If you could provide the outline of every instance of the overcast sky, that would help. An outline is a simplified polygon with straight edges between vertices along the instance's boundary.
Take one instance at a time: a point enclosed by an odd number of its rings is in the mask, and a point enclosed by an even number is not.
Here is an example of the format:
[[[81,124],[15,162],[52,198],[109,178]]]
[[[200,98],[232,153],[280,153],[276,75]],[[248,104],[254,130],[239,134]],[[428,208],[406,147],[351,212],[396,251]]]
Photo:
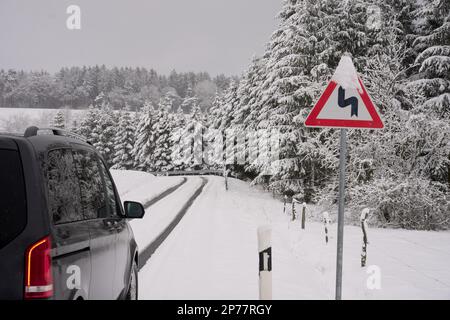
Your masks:
[[[222,73],[229,75],[239,75],[247,66],[253,55],[263,53],[265,44],[277,25],[276,14],[280,11],[282,0],[70,0],[0,0],[0,68],[6,69],[11,68],[29,70],[46,70],[53,72],[64,66],[76,66],[102,64],[109,66],[140,66],[154,69],[161,73],[167,74],[173,69],[181,71],[207,71],[214,75]],[[70,15],[66,13],[67,6],[77,4],[81,9],[81,30],[69,30],[66,26],[66,21]]]

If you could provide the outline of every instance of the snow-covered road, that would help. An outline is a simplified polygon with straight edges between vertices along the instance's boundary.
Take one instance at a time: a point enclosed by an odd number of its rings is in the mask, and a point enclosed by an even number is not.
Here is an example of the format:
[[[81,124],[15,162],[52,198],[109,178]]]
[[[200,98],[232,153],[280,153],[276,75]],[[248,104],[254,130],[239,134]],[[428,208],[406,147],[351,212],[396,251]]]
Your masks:
[[[140,271],[140,299],[258,299],[258,269],[256,231],[258,226],[269,224],[273,229],[273,299],[334,299],[336,240],[336,224],[330,225],[330,243],[325,245],[323,225],[319,223],[307,221],[306,229],[302,230],[298,221],[292,222],[283,212],[283,205],[269,195],[241,181],[230,179],[230,191],[224,191],[223,177],[207,177],[208,183],[182,219]],[[344,262],[343,299],[450,299],[450,233],[379,229],[370,229],[367,268],[360,268],[360,258],[362,237],[361,228],[346,226],[344,241]],[[145,219],[132,221],[132,225],[140,246],[150,243],[167,225],[201,183],[200,177],[189,177],[187,182],[170,195],[149,208]],[[370,275],[367,271],[380,271],[380,289],[371,289],[366,285]]]

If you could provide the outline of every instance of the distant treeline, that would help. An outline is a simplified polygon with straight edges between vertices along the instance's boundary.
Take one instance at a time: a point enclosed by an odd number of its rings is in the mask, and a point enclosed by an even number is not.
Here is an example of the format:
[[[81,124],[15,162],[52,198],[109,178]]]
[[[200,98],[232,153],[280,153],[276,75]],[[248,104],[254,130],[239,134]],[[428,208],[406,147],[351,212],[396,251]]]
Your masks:
[[[175,108],[179,105],[186,96],[194,94],[198,97],[202,109],[210,108],[216,92],[220,93],[229,86],[231,78],[223,75],[212,77],[207,72],[193,73],[195,72],[179,73],[173,70],[169,76],[159,75],[154,69],[138,68],[109,68],[103,66],[62,68],[59,72],[52,74],[45,71],[32,71],[0,70],[0,107],[31,108],[66,108],[81,109],[95,103],[95,99],[99,96],[106,97],[110,104],[115,109],[127,108],[135,111],[147,101],[157,104],[162,96],[170,92],[175,99]]]

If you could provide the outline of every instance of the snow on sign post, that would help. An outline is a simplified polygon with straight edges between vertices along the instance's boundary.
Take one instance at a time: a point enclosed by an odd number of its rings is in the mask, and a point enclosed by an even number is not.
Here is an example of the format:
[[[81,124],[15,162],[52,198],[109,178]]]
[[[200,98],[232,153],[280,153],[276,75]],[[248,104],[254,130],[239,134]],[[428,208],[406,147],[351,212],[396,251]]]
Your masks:
[[[344,208],[345,178],[347,132],[346,128],[369,129],[383,129],[384,125],[374,105],[357,73],[350,57],[345,55],[341,59],[335,72],[330,82],[316,104],[311,111],[305,121],[305,127],[322,127],[341,128],[340,137],[339,182],[338,234],[337,243],[336,282],[336,300],[342,299],[342,276],[343,254]]]

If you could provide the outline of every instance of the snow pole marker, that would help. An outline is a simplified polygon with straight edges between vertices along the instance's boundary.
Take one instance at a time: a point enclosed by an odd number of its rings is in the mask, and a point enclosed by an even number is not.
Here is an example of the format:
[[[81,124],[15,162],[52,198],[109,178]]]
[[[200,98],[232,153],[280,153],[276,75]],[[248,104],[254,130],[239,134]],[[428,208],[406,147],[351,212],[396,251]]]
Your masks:
[[[294,221],[296,217],[295,210],[295,203],[296,201],[293,197],[292,199],[292,221]]]
[[[305,229],[306,212],[306,204],[307,203],[303,202],[302,207],[302,213],[301,228],[304,229]]]
[[[224,175],[225,190],[228,191],[228,169],[227,171],[226,166],[224,166],[223,177]]]
[[[270,226],[262,226],[257,229],[258,241],[259,263],[259,300],[271,300],[272,298],[272,237],[272,231]]]
[[[326,210],[322,215],[323,215],[324,226],[325,232],[325,239],[327,245],[328,243],[328,229],[329,223],[330,221],[329,214]]]
[[[361,256],[361,267],[365,267],[367,258],[367,246],[368,242],[367,231],[368,227],[367,223],[367,219],[370,211],[368,208],[364,208],[362,212],[360,218],[362,231],[363,233],[363,242]]]
[[[287,213],[286,212],[286,207],[287,199],[287,195],[284,195],[284,203],[283,214]]]

